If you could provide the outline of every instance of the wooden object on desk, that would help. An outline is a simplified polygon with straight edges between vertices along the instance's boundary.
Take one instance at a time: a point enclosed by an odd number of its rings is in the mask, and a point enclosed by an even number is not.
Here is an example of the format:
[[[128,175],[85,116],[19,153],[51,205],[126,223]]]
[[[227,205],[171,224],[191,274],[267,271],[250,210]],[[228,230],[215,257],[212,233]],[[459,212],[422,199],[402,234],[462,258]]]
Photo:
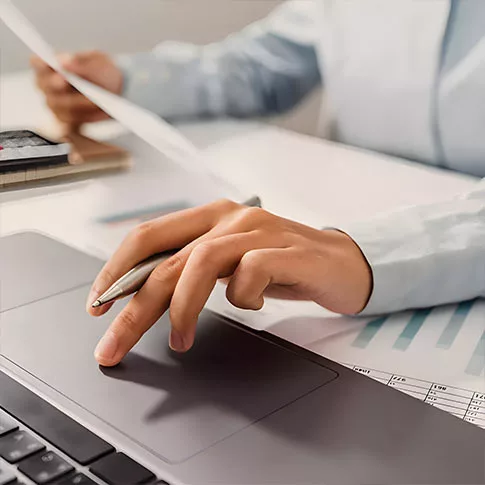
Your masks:
[[[111,171],[127,169],[131,166],[132,162],[130,153],[124,149],[111,144],[94,140],[78,133],[72,133],[65,135],[61,141],[71,144],[71,151],[69,157],[69,163],[61,165],[48,166],[0,174],[0,187],[8,187],[21,184],[34,184],[37,182],[61,178],[77,177],[90,174]]]

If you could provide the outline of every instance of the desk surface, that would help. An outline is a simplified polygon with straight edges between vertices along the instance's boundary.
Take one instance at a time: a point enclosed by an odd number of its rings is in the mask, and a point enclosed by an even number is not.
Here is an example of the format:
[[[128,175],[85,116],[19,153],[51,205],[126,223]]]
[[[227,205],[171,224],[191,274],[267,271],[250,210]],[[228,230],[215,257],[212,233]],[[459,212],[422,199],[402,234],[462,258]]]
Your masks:
[[[181,125],[180,130],[201,148],[224,139],[230,140],[214,146],[206,152],[214,168],[244,192],[262,196],[265,207],[284,216],[321,226],[369,216],[397,205],[438,200],[465,190],[474,183],[474,178],[422,167],[387,157],[342,147],[338,145],[294,135],[254,122],[221,121]],[[386,327],[381,338],[367,345],[366,351],[352,344],[373,322],[368,320],[343,319],[308,304],[270,302],[259,314],[265,328],[293,342],[353,367],[357,370],[419,398],[423,398],[421,388],[426,389],[426,396],[442,392],[428,402],[484,427],[485,406],[474,401],[485,392],[483,377],[465,372],[468,360],[474,358],[483,323],[483,304],[477,306],[461,329],[461,348],[450,346],[446,353],[435,345],[443,329],[459,310],[454,305],[438,310],[442,318],[438,326],[431,318],[418,336],[414,353],[405,352],[396,356],[392,344],[396,332],[408,324],[410,317],[407,313],[392,317],[393,324]],[[104,139],[109,138],[130,149],[137,162],[129,173],[97,177],[87,182],[63,183],[34,189],[0,192],[1,216],[0,234],[35,228],[94,254],[106,257],[127,230],[127,226],[110,226],[108,231],[99,224],[86,224],[102,209],[106,211],[134,209],[179,196],[173,186],[173,166],[138,138],[125,132],[113,121],[89,127],[87,134]],[[0,78],[0,120],[2,129],[45,126],[53,122],[27,72]],[[216,293],[212,307],[229,317],[249,323],[225,301],[224,292]],[[461,392],[467,410],[457,410],[445,394],[452,388],[451,396]],[[198,189],[196,182],[183,181],[185,192]]]

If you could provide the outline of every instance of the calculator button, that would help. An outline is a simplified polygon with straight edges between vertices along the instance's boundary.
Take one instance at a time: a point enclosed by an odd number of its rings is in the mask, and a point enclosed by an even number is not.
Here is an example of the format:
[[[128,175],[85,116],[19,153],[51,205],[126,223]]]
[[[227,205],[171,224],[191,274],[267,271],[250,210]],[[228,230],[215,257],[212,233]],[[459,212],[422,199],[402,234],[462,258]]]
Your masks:
[[[143,484],[156,478],[151,472],[122,453],[118,453],[109,455],[92,465],[90,471],[110,485],[136,485]]]
[[[15,475],[11,472],[7,470],[4,468],[0,468],[0,485],[9,485],[13,483],[15,483],[16,479]]]
[[[0,439],[0,456],[1,456],[10,463],[15,463],[44,449],[44,445],[24,431],[17,431],[1,438]]]
[[[0,411],[0,437],[18,429],[16,422],[15,423],[11,417],[1,410]]]
[[[79,473],[72,476],[70,476],[58,482],[56,482],[56,485],[97,485],[96,483],[89,478],[84,475],[84,474]]]
[[[43,454],[39,454],[24,461],[19,465],[19,470],[37,484],[43,485],[63,476],[64,475],[73,470],[73,467],[63,459],[53,452],[50,451]]]

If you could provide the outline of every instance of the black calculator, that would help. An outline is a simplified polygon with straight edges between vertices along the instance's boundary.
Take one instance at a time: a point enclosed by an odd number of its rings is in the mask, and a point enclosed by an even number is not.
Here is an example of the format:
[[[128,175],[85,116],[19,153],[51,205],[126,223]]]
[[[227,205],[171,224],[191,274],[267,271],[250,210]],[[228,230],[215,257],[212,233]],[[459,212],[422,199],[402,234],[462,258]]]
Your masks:
[[[57,143],[46,138],[30,130],[13,130],[9,131],[0,132],[0,173],[19,171],[36,168],[50,166],[64,165],[69,163],[70,144],[66,143]]]

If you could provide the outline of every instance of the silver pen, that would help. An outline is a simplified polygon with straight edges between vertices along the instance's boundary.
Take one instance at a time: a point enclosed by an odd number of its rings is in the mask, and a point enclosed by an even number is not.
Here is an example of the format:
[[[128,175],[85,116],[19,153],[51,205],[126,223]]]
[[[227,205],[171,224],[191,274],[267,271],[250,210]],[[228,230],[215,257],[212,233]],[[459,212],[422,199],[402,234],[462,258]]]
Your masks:
[[[144,284],[154,269],[165,260],[177,253],[180,249],[176,249],[156,254],[146,259],[137,265],[119,279],[91,305],[94,309],[105,304],[128,296],[138,291]],[[261,202],[260,198],[255,196],[242,204],[251,207],[261,207]]]

